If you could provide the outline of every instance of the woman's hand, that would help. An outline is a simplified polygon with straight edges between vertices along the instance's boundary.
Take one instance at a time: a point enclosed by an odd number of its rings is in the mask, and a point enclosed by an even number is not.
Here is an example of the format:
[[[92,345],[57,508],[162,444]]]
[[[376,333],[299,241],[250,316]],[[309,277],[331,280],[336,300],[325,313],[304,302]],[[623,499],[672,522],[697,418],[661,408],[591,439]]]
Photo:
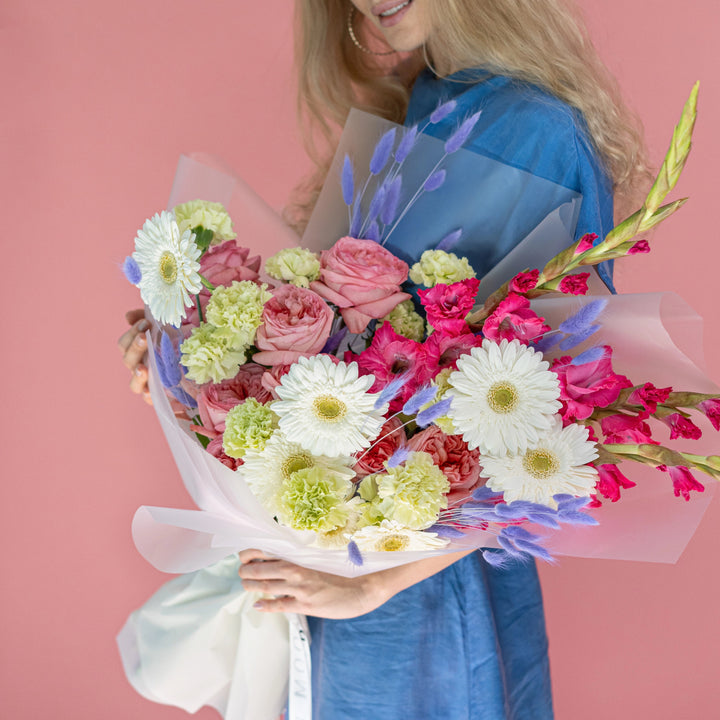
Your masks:
[[[130,388],[133,393],[142,394],[147,403],[152,404],[148,387],[148,373],[145,361],[147,350],[147,345],[145,333],[150,326],[144,315],[144,308],[128,311],[125,316],[127,321],[131,326],[119,339],[118,344],[125,365],[132,373]]]
[[[438,572],[473,551],[469,550],[435,556],[389,569],[353,578],[348,578],[301,567],[289,562],[271,557],[258,550],[250,549],[239,553],[241,564],[239,574],[246,589],[276,597],[260,600],[256,605],[257,609],[270,612],[291,612],[332,619],[339,619],[355,617],[374,610],[400,591]]]

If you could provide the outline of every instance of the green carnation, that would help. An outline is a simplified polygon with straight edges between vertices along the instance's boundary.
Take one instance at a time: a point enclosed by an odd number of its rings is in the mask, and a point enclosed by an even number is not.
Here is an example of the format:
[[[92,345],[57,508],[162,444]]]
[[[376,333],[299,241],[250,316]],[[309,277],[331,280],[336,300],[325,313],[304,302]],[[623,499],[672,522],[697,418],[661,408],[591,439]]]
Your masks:
[[[225,417],[226,428],[223,435],[223,450],[229,456],[235,458],[242,458],[249,449],[260,451],[264,449],[266,441],[272,436],[276,425],[276,417],[269,407],[250,397],[240,404],[231,409]]]
[[[213,292],[206,308],[206,320],[219,328],[227,328],[237,335],[237,344],[249,345],[253,343],[256,331],[262,322],[263,305],[272,297],[265,284],[260,285],[248,280],[243,281],[235,281],[228,287],[219,286]]]
[[[233,230],[231,218],[224,206],[220,203],[199,200],[195,200],[175,206],[173,210],[181,232],[185,229],[191,229],[201,226],[205,229],[213,232],[212,245],[227,240],[235,239],[237,235]]]
[[[431,455],[423,452],[413,452],[403,465],[387,469],[387,473],[375,475],[380,500],[378,508],[386,519],[393,520],[410,529],[423,530],[436,522],[440,510],[447,507],[446,493],[450,490],[450,485],[444,473],[434,464]]]
[[[283,481],[280,491],[280,505],[277,514],[283,523],[297,530],[311,530],[319,532],[327,532],[345,525],[351,513],[352,507],[347,501],[353,490],[352,482],[320,466],[316,466],[295,471]]]
[[[216,383],[234,377],[237,373],[239,366],[245,363],[246,357],[245,352],[246,346],[236,344],[236,334],[226,329],[220,329],[208,323],[201,323],[199,327],[193,328],[192,334],[182,344],[180,348],[182,354],[181,361],[187,370],[187,376],[198,384],[203,384],[211,380]]]
[[[265,262],[265,269],[268,275],[274,278],[287,281],[297,286],[308,288],[310,283],[318,278],[320,270],[320,262],[316,254],[304,248],[288,248],[280,251]]]
[[[387,315],[380,320],[390,323],[395,332],[402,336],[421,343],[424,337],[425,327],[423,318],[416,312],[412,300],[408,299],[399,304]]]
[[[432,287],[437,284],[450,284],[475,277],[475,273],[466,258],[458,258],[454,253],[450,253],[440,250],[428,250],[422,253],[420,261],[414,264],[410,270],[409,276],[412,282],[428,287]]]

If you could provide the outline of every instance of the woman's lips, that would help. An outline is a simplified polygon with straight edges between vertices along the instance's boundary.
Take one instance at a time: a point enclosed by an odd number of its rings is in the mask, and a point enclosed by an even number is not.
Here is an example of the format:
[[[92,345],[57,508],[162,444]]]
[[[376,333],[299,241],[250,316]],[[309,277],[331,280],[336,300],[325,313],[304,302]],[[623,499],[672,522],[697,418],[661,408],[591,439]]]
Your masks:
[[[413,0],[392,0],[373,7],[372,14],[378,17],[379,24],[383,27],[389,27],[398,23],[406,13],[411,5]],[[382,13],[390,13],[384,15]]]

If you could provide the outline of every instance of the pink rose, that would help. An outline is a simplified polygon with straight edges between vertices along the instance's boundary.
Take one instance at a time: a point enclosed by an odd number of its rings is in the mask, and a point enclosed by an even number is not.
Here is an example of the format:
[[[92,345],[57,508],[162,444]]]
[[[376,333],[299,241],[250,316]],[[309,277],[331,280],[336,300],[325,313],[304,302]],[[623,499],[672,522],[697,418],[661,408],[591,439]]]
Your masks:
[[[605,436],[605,442],[611,444],[660,444],[652,438],[650,426],[640,417],[625,415],[612,415],[601,420],[601,427],[602,431]]]
[[[439,427],[432,425],[412,437],[408,444],[408,449],[412,451],[422,451],[430,454],[434,462],[445,474],[450,484],[450,489],[448,496],[448,506],[457,506],[470,499],[474,490],[484,483],[479,477],[479,450],[469,450],[466,442],[458,435],[447,435],[441,431]]]
[[[222,435],[210,441],[206,449],[209,453],[218,459],[222,463],[231,469],[235,470],[242,465],[244,461],[240,458],[236,459],[226,455],[223,449]]]
[[[399,303],[409,298],[409,294],[400,291],[400,286],[408,278],[408,265],[374,241],[344,237],[337,241],[331,249],[321,253],[320,280],[311,283],[311,289],[340,309],[343,318],[351,333],[359,333],[364,330],[371,319],[384,317]]]
[[[594,233],[587,233],[580,238],[578,245],[575,251],[575,255],[583,253],[590,249],[594,246],[594,242],[598,237],[598,235]]]
[[[282,377],[289,371],[291,365],[275,365],[268,370],[270,371],[265,371],[262,377],[262,385],[265,390],[270,393],[273,399],[278,399],[276,392],[276,388],[280,385]]]
[[[198,408],[205,431],[221,434],[225,431],[225,418],[230,409],[241,403],[249,397],[253,397],[263,404],[272,399],[271,394],[262,386],[262,378],[265,368],[253,363],[249,363],[240,367],[236,376],[217,384],[208,383],[202,386],[197,397]]]
[[[483,328],[483,336],[498,343],[503,339],[511,340],[517,339],[526,344],[552,329],[546,324],[543,319],[530,309],[530,300],[515,293],[510,293],[498,306],[494,312],[486,319]]]
[[[273,296],[264,306],[262,318],[263,323],[257,330],[255,344],[260,351],[253,356],[253,361],[265,365],[293,364],[302,356],[311,356],[321,352],[330,334],[334,314],[322,298],[313,291],[285,283],[273,291]]]
[[[679,438],[698,439],[702,436],[702,432],[700,428],[693,423],[690,419],[685,417],[678,412],[674,412],[667,416],[660,418],[671,430],[670,439],[673,440]]]
[[[538,269],[534,269],[527,272],[522,272],[516,275],[510,282],[508,288],[510,292],[514,292],[522,294],[534,289],[536,287],[540,272]]]
[[[563,294],[580,295],[585,295],[588,291],[587,281],[590,275],[589,271],[565,276],[560,282],[558,288]]]
[[[572,358],[565,356],[554,361],[551,370],[556,373],[560,382],[560,399],[563,404],[561,413],[565,420],[587,419],[596,407],[607,407],[618,399],[621,390],[633,385],[627,377],[613,373],[611,358],[612,349],[605,345],[605,355],[599,360],[578,365],[571,365]]]
[[[633,405],[641,405],[648,414],[655,413],[658,403],[662,404],[666,401],[673,387],[661,388],[656,388],[653,384],[648,382],[643,385],[632,392],[627,399],[627,403]]]
[[[357,356],[346,352],[345,362],[357,362],[361,375],[374,374],[375,380],[370,392],[379,392],[399,376],[404,376],[405,383],[396,397],[390,403],[390,412],[397,412],[417,389],[429,382],[431,378],[431,369],[428,364],[426,350],[422,344],[404,337],[396,333],[389,322],[384,322],[376,332],[369,347]]]
[[[397,417],[393,417],[386,422],[381,429],[379,435],[368,450],[363,452],[358,458],[357,462],[353,468],[359,480],[370,474],[376,473],[384,470],[384,463],[400,448],[406,444],[406,437],[402,421]]]
[[[595,468],[598,470],[599,478],[596,485],[597,492],[604,497],[609,499],[613,502],[617,501],[621,498],[620,488],[626,489],[633,487],[637,484],[630,480],[620,471],[616,465],[610,464],[603,464]]]
[[[239,247],[234,240],[230,240],[211,247],[202,257],[200,261],[200,274],[214,286],[229,286],[232,282],[246,280],[255,281],[260,277],[258,273],[261,261],[260,256],[248,257],[250,251],[246,248]],[[199,324],[199,318],[196,305],[188,310],[188,315],[183,322],[183,326],[188,325],[195,326]],[[203,287],[199,294],[200,302],[203,312],[210,298],[210,291]]]
[[[426,290],[418,289],[418,295],[426,313],[428,322],[436,329],[451,335],[463,334],[468,332],[468,327],[464,319],[473,308],[479,285],[479,280],[475,278],[470,278],[448,285],[440,283]]]
[[[473,347],[482,346],[482,336],[467,333],[459,335],[448,335],[439,330],[432,333],[424,343],[427,354],[427,362],[432,371],[433,378],[442,368],[451,367],[457,370],[457,361],[460,356],[470,353]]]

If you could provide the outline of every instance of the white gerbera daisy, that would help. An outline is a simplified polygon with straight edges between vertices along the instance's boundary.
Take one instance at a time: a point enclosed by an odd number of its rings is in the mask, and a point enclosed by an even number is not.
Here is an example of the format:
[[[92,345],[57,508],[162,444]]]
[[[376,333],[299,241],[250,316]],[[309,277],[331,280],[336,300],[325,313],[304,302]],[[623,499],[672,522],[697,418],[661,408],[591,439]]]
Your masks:
[[[449,541],[439,537],[435,533],[418,531],[409,529],[394,521],[384,519],[380,525],[367,526],[354,533],[351,538],[361,552],[416,551],[420,551],[445,547]]]
[[[560,409],[559,394],[559,382],[556,374],[548,370],[549,364],[542,360],[542,354],[524,345],[517,340],[509,341],[503,339],[500,344],[485,339],[481,347],[476,347],[458,359],[457,370],[451,374],[448,381],[451,387],[446,396],[453,399],[448,415],[457,431],[468,444],[470,449],[479,448],[482,453],[493,455],[523,452],[528,445],[536,442],[540,434],[550,427],[552,416]]]
[[[312,454],[298,444],[290,441],[281,432],[275,432],[267,441],[263,449],[248,449],[244,457],[244,463],[240,469],[248,486],[264,507],[273,515],[277,515],[280,504],[280,493],[284,482],[290,479],[294,472],[315,467],[320,467],[344,480],[351,480],[355,474],[351,467],[355,461],[350,457],[329,457]],[[273,411],[276,403],[272,404]]]
[[[197,262],[201,252],[194,240],[194,234],[188,229],[181,233],[173,213],[164,211],[145,222],[142,229],[138,231],[135,243],[135,251],[132,256],[141,270],[142,276],[138,286],[143,300],[159,323],[178,326],[186,314],[184,309],[193,303],[189,295],[199,293],[202,287],[199,272],[200,266]]]
[[[273,410],[279,417],[279,425],[287,437],[298,443],[311,453],[333,457],[352,454],[369,446],[372,440],[376,438],[385,420],[383,413],[388,407],[374,408],[378,394],[367,392],[374,382],[374,375],[359,377],[357,363],[334,363],[328,355],[319,355],[308,358],[300,358],[281,379],[281,383],[275,390],[280,400],[273,404]]]
[[[560,493],[586,497],[592,493],[598,477],[596,468],[586,464],[598,457],[595,443],[588,440],[589,431],[585,427],[573,424],[563,428],[559,417],[555,416],[550,429],[541,435],[536,442],[520,454],[497,457],[480,455],[481,476],[488,477],[487,486],[494,491],[503,492],[505,502],[524,500],[549,506],[557,507],[552,495]]]

